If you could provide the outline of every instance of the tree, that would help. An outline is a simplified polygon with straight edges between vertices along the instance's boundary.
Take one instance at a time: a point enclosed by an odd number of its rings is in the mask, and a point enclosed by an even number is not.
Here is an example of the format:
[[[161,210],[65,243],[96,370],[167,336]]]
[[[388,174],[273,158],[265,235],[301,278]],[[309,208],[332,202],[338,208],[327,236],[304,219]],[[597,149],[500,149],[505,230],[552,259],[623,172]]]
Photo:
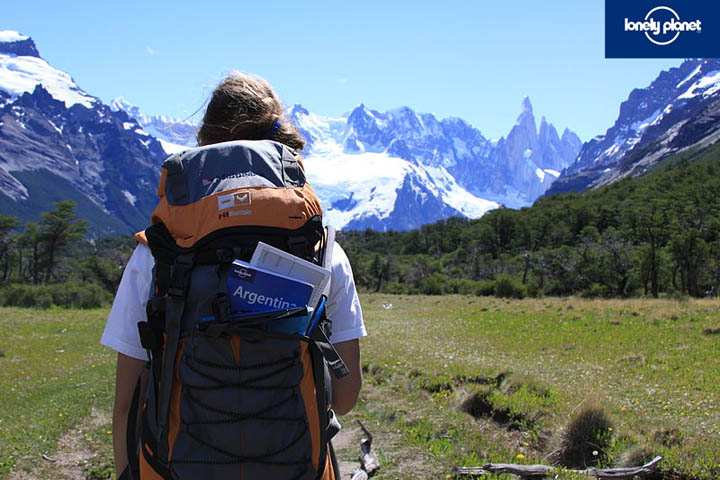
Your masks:
[[[55,209],[51,212],[44,212],[41,214],[42,218],[39,223],[39,236],[46,253],[45,276],[44,280],[48,283],[53,275],[58,262],[58,254],[62,250],[83,237],[88,228],[85,220],[77,219],[74,210],[76,203],[71,201],[61,201],[53,204]]]
[[[31,279],[32,283],[36,284],[40,282],[40,278],[42,259],[41,239],[39,233],[39,228],[37,223],[33,223],[27,222],[24,227],[23,232],[20,236],[19,240],[20,246],[18,258],[18,272],[21,279]],[[28,258],[24,265],[23,258],[23,249],[29,249]]]
[[[641,267],[643,283],[646,296],[648,292],[648,282],[650,286],[649,290],[654,298],[658,298],[660,289],[660,274],[663,256],[659,253],[668,240],[668,226],[669,221],[667,210],[662,208],[657,203],[653,202],[646,207],[642,206],[633,210],[631,222],[635,225],[635,238],[642,242],[641,247]]]
[[[630,272],[633,264],[632,257],[632,248],[630,242],[624,239],[615,229],[612,228],[605,231],[600,240],[600,246],[604,263],[605,270],[608,279],[604,283],[613,289],[616,296],[625,297],[627,293],[627,288],[630,277]]]
[[[9,216],[0,215],[0,262],[2,265],[2,281],[7,281],[11,266],[10,265],[12,254],[12,250],[16,242],[15,234],[13,232],[20,224],[17,218]]]
[[[394,267],[392,257],[383,260],[380,255],[376,253],[370,267],[370,275],[376,280],[375,291],[380,292],[383,282],[389,281]]]

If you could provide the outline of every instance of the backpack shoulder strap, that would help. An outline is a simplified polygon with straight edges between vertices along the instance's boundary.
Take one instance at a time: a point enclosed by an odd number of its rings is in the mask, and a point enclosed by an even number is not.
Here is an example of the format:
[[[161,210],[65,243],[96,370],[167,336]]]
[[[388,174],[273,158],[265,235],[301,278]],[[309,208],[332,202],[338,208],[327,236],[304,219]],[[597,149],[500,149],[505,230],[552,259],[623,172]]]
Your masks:
[[[328,225],[326,228],[326,233],[325,250],[323,256],[322,266],[328,270],[332,271],[332,257],[333,249],[335,241],[336,231],[333,226]],[[330,281],[325,287],[323,294],[327,297],[329,297],[333,280],[331,275]]]

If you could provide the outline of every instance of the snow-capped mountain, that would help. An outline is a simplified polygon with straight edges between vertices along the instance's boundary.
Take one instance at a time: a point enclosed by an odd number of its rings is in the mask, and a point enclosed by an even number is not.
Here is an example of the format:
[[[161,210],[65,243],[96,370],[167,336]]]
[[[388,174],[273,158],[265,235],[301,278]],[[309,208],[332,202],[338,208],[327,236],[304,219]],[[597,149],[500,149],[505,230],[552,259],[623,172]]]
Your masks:
[[[291,116],[311,145],[304,157],[304,163],[309,180],[323,202],[325,215],[330,223],[341,228],[353,229],[370,228],[381,230],[390,229],[408,229],[454,215],[461,215],[474,218],[499,205],[494,202],[475,197],[457,184],[453,177],[443,168],[432,167],[410,161],[397,153],[380,147],[373,149],[360,144],[352,127],[352,119],[363,106],[359,107],[347,118],[322,118],[297,105],[291,111]]]
[[[304,157],[309,179],[324,202],[326,213],[332,223],[344,228],[406,229],[453,215],[476,218],[501,203],[513,207],[529,205],[546,190],[562,169],[573,161],[582,143],[575,134],[566,130],[561,138],[553,126],[543,119],[538,133],[530,101],[526,98],[523,102],[521,115],[506,139],[488,140],[477,130],[460,118],[438,119],[431,114],[420,114],[407,107],[381,112],[360,105],[347,115],[339,118],[319,117],[298,104],[290,110],[290,115],[308,142]]]
[[[360,105],[347,114],[338,118],[317,116],[298,104],[291,108],[289,114],[307,142],[303,157],[309,180],[321,198],[327,221],[341,229],[408,229],[454,215],[476,218],[500,204],[515,207],[530,205],[576,157],[582,143],[577,135],[566,129],[561,137],[543,116],[538,132],[530,101],[527,97],[522,104],[522,112],[506,139],[488,140],[477,130],[460,118],[437,119],[431,114],[419,114],[406,106],[383,113]],[[129,113],[148,131],[157,135],[166,148],[169,141],[181,148],[194,145],[196,126],[191,124],[177,136],[168,139],[166,132],[178,122],[164,117],[149,117],[122,99],[113,101],[113,108]]]
[[[67,73],[55,69],[40,57],[32,39],[11,31],[2,31],[0,35],[0,187],[0,212],[35,221],[41,212],[50,210],[54,201],[69,199],[77,202],[77,213],[88,221],[95,232],[101,234],[125,233],[145,227],[156,203],[155,191],[161,164],[166,154],[159,142],[124,112],[115,112],[96,98],[83,91]]]
[[[597,188],[625,177],[641,175],[668,156],[686,149],[706,146],[720,140],[720,59],[697,59],[684,61],[680,66],[663,72],[646,88],[633,90],[626,101],[621,104],[619,116],[614,125],[603,135],[596,137],[584,144],[577,159],[552,186],[548,194]]]
[[[575,158],[581,141],[567,129],[562,136],[543,118],[538,132],[529,98],[524,100],[519,118],[506,138],[489,140],[464,120],[453,118],[439,120],[431,114],[418,114],[407,106],[381,113],[361,105],[340,118],[322,118],[297,105],[288,112],[309,142],[303,156],[310,182],[320,195],[328,221],[340,228],[409,229],[453,215],[475,218],[501,203],[513,207],[529,205],[548,188],[554,177]],[[0,211],[20,216],[23,220],[36,219],[39,213],[50,209],[53,201],[70,198],[78,203],[78,211],[98,233],[122,233],[144,227],[156,202],[155,191],[160,165],[167,154],[193,146],[196,126],[189,122],[143,115],[140,109],[119,97],[109,106],[82,90],[67,73],[57,70],[41,58],[31,38],[5,30],[0,33],[0,187]]]
[[[13,31],[0,31],[0,89],[9,95],[10,100],[14,99],[26,92],[32,92],[37,84],[41,84],[54,98],[63,102],[68,108],[75,104],[79,104],[91,109],[100,100],[87,94],[79,88],[68,74],[54,68],[41,58],[32,39]]]
[[[122,97],[116,97],[110,104],[111,109],[115,111],[123,111],[138,121],[142,128],[159,140],[165,151],[169,154],[176,153],[196,146],[195,136],[198,128],[198,125],[190,121],[177,119],[172,117],[162,115],[158,116],[151,116],[143,114],[138,106],[132,104]]]

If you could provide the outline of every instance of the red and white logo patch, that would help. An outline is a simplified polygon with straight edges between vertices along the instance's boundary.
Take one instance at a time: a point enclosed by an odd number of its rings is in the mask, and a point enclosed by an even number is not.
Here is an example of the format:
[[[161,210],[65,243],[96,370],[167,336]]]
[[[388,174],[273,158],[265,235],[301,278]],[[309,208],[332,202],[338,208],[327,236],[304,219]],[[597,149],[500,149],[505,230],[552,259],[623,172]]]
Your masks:
[[[230,194],[225,195],[221,195],[217,197],[218,201],[218,210],[224,210],[228,208],[239,206],[247,206],[251,204],[251,195],[250,191],[243,191],[241,192],[237,192]]]

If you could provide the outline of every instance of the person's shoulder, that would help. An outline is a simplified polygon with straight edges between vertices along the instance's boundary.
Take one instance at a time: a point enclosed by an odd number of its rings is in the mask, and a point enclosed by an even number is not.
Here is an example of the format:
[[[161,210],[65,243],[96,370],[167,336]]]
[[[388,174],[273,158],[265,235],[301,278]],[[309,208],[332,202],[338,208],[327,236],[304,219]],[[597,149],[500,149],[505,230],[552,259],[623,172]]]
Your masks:
[[[144,260],[148,259],[152,259],[152,253],[149,246],[141,242],[137,244],[132,255]]]
[[[135,248],[126,266],[126,269],[145,271],[151,269],[154,263],[154,259],[151,251],[149,247],[143,243],[138,243]]]
[[[339,243],[335,242],[331,254],[331,265],[333,272],[337,269],[346,270],[350,270],[350,262],[348,257],[346,253]]]

